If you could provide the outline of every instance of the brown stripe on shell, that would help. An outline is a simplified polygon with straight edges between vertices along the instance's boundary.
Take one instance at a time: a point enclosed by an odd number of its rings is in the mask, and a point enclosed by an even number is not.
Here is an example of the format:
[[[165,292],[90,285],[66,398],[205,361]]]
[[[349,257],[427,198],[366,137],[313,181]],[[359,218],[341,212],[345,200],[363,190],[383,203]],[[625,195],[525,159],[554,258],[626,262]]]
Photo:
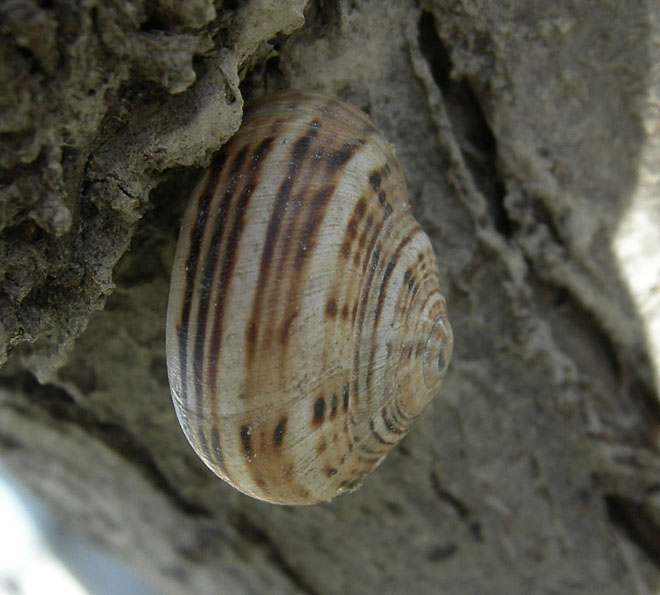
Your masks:
[[[371,335],[371,345],[369,355],[369,361],[366,374],[366,387],[365,396],[370,401],[372,397],[372,383],[371,381],[375,364],[375,358],[377,346],[377,332],[380,321],[380,317],[384,303],[385,293],[392,272],[397,263],[400,252],[410,239],[407,235],[399,245],[395,254],[391,256],[383,274],[379,288]]]
[[[347,258],[350,256],[353,240],[357,237],[359,221],[363,218],[366,207],[366,199],[363,194],[357,201],[354,207],[347,226],[344,231],[342,244],[340,249],[343,256]]]
[[[402,228],[400,232],[405,234],[397,246],[393,254],[390,258],[381,281],[378,292],[377,303],[374,321],[376,326],[379,323],[380,317],[384,304],[386,293],[390,280],[390,278],[400,258],[402,252],[412,239],[417,232],[421,231],[418,227],[412,230],[404,231]]]
[[[292,269],[289,255],[292,248],[296,243],[296,236],[301,217],[307,205],[307,198],[312,191],[316,173],[310,159],[320,159],[324,152],[310,145],[307,152],[308,158],[300,162],[297,172],[297,179],[293,181],[297,186],[297,190],[291,189],[293,197],[286,206],[285,213],[278,214],[280,226],[283,230],[281,234],[281,241],[274,245],[275,253],[273,257],[278,263],[276,272],[271,271],[267,283],[272,281],[271,285],[263,286],[263,292],[268,294],[270,302],[277,303],[280,299],[280,292],[285,285],[291,286],[288,276],[292,274]],[[263,330],[263,348],[268,348],[268,343],[278,327],[278,333],[280,345],[286,345],[290,328],[299,310],[297,303],[289,303],[289,307],[282,320],[270,317],[259,325]]]
[[[280,229],[280,221],[285,211],[289,201],[292,188],[302,161],[309,148],[310,139],[318,134],[316,130],[310,130],[295,142],[291,153],[291,157],[287,172],[278,190],[273,209],[270,215],[264,246],[261,255],[261,260],[257,283],[257,287],[264,287],[275,251],[275,246]],[[255,295],[248,327],[247,338],[247,350],[248,366],[254,359],[256,342],[258,335],[264,291],[257,291]]]
[[[212,426],[211,431],[211,440],[212,452],[214,456],[214,462],[225,476],[227,476],[227,470],[225,465],[221,447],[220,443],[220,439],[219,432],[216,426]]]
[[[301,222],[297,227],[295,237],[293,230],[286,235],[292,239],[286,244],[298,245],[294,265],[288,267],[290,276],[285,282],[289,289],[286,302],[289,322],[293,319],[298,311],[301,294],[301,284],[314,251],[318,233],[325,217],[325,211],[336,189],[336,180],[341,174],[342,168],[336,164],[332,168],[328,168],[328,175],[318,183],[321,187],[297,210],[292,210],[294,221]],[[309,171],[317,174],[318,162],[328,158],[332,159],[334,154],[326,152],[316,156],[316,161],[309,164]],[[288,261],[288,253],[285,251],[279,255],[281,265]],[[280,275],[278,285],[282,285],[284,280]],[[285,357],[286,351],[280,351],[281,359]],[[356,154],[353,149],[347,158]],[[288,332],[281,335],[285,339]],[[286,347],[284,339],[281,344]],[[345,160],[341,165],[345,165]]]
[[[210,249],[201,282],[204,291],[198,312],[198,322],[195,349],[195,365],[199,361],[208,364],[207,380],[209,384],[210,404],[214,426],[219,422],[215,417],[217,392],[217,362],[224,330],[223,325],[225,302],[231,283],[236,254],[245,222],[244,216],[255,187],[259,179],[260,171],[272,145],[273,139],[269,137],[263,140],[254,151],[249,160],[249,170],[243,187],[239,193],[235,204],[231,204],[233,219],[227,238],[222,239],[228,227],[226,214],[232,199],[225,193],[211,238]],[[221,288],[216,294],[211,325],[211,340],[208,352],[204,358],[204,346],[208,333],[207,328],[211,290],[213,286]],[[217,281],[219,249],[224,247],[224,253]],[[202,378],[203,371],[200,365],[195,377]],[[197,408],[198,414],[201,415],[201,410]]]
[[[360,372],[360,345],[362,338],[362,330],[366,313],[365,309],[368,297],[364,287],[361,287],[355,303],[353,307],[351,319],[352,331],[355,336],[353,352],[353,361],[352,378],[351,382],[352,390],[345,394],[352,392],[353,397],[350,403],[355,407],[359,406],[360,398],[360,388],[359,384]],[[365,255],[365,264],[367,260],[367,255],[371,256],[379,234],[374,233]],[[355,424],[355,418],[351,415],[351,421]],[[370,286],[369,278],[366,279],[367,286]],[[363,274],[366,272],[363,267]]]
[[[240,428],[240,438],[244,453],[246,458],[250,460],[252,456],[251,435],[251,427],[247,425],[242,425]]]
[[[365,388],[364,395],[368,401],[371,396],[372,373],[374,361],[375,353],[376,324],[370,325],[371,335],[371,347],[369,350],[369,362],[367,368],[366,374],[364,374],[365,380]],[[375,273],[379,266],[380,250],[378,246],[377,246],[372,255],[372,265],[370,270],[373,273],[368,276],[367,291],[364,293],[368,300],[368,293],[371,287],[372,282],[375,276]],[[366,307],[362,309],[366,312]]]
[[[292,224],[303,218],[305,206],[309,213],[304,219],[304,223],[299,226],[296,237],[292,230],[288,233],[284,248],[279,255],[279,261],[282,269],[289,260],[289,246],[297,245],[294,265],[288,267],[290,276],[288,280],[283,274],[279,274],[274,289],[269,295],[270,300],[278,301],[280,288],[285,282],[289,289],[286,301],[287,307],[283,314],[284,318],[280,325],[279,337],[281,346],[286,347],[291,326],[300,310],[301,281],[306,270],[307,263],[311,257],[315,246],[316,234],[323,219],[325,209],[334,190],[334,186],[328,184],[314,194],[314,198],[308,204],[304,204],[298,209],[292,209]],[[274,317],[271,322],[271,326],[275,326],[279,323]],[[280,350],[282,360],[286,354],[286,350]]]
[[[208,253],[203,265],[200,257],[197,260],[192,281],[194,283],[196,299],[191,304],[191,311],[196,304],[197,308],[196,326],[194,332],[192,390],[195,396],[194,403],[191,407],[194,416],[198,417],[203,408],[204,393],[202,392],[204,363],[203,350],[207,311],[205,304],[208,300],[210,285],[199,280],[200,275],[204,276],[208,270],[208,261],[210,256]],[[229,175],[223,200],[231,201],[241,172],[244,166],[247,150],[238,153],[232,160],[229,170]],[[217,201],[217,194],[214,187],[211,203],[206,210],[206,216],[198,231],[199,251],[204,243],[213,220],[208,216],[209,212],[214,212]],[[209,461],[211,457],[207,439],[202,427],[199,440],[203,440],[202,450]],[[190,342],[192,334],[191,329],[188,333],[187,342]],[[224,221],[225,217],[218,217]]]
[[[360,365],[360,349],[362,342],[362,334],[366,317],[368,298],[369,300],[369,294],[380,256],[380,246],[376,245],[373,249],[371,244],[368,251],[372,265],[369,269],[368,275],[360,297],[359,306],[359,314],[358,323],[356,329],[356,346],[354,352],[354,371],[359,377]],[[359,383],[356,377],[354,395],[356,403],[358,402]],[[373,235],[372,243],[376,244],[377,235]]]
[[[334,298],[329,298],[326,303],[325,311],[328,317],[333,318],[337,315],[337,300]]]
[[[398,439],[393,441],[389,441],[382,437],[376,428],[375,423],[372,418],[369,423],[369,428],[373,437],[375,438],[377,442],[386,447],[382,450],[385,452],[392,446],[398,442]]]
[[[420,231],[419,227],[415,224],[412,229],[406,230],[406,219],[403,219],[404,226],[393,225],[388,229],[389,235],[403,235],[388,262],[383,273],[379,287],[372,329],[371,345],[369,363],[366,375],[367,382],[366,391],[367,400],[372,398],[371,389],[371,380],[373,373],[375,362],[377,331],[387,291],[391,276],[401,256],[403,251],[413,238],[416,233]],[[399,311],[395,308],[393,314],[402,318],[408,315],[405,309]]]
[[[358,149],[360,144],[364,144],[364,141],[358,140],[352,143],[346,143],[342,148],[330,153],[326,161],[326,165],[330,174],[334,174],[338,169],[343,167],[346,163],[355,153]]]
[[[182,310],[180,322],[177,326],[179,353],[179,365],[181,377],[181,400],[187,406],[188,397],[187,393],[188,347],[189,322],[192,305],[195,282],[202,239],[202,234],[208,214],[209,203],[214,195],[219,182],[221,172],[226,160],[226,154],[222,153],[215,157],[209,170],[205,184],[197,202],[195,222],[191,230],[187,245],[188,252],[185,261],[185,285]],[[237,157],[232,164],[230,172],[230,180],[234,180],[237,171],[242,163]]]
[[[328,184],[315,193],[313,198],[308,206],[308,212],[295,240],[298,247],[295,258],[295,262],[293,266],[294,274],[288,281],[289,289],[287,299],[286,318],[280,336],[281,345],[286,346],[286,342],[292,322],[299,312],[301,294],[301,283],[308,264],[313,254],[316,243],[316,237],[324,217],[326,208],[335,189],[334,185]],[[283,262],[288,256],[284,253],[281,257]],[[281,356],[286,355],[283,350]],[[304,213],[300,212],[299,217]]]
[[[373,319],[372,329],[376,329],[379,323],[381,314],[390,277],[400,257],[403,250],[410,241],[414,235],[419,229],[416,225],[410,230],[406,230],[407,222],[407,218],[401,218],[400,216],[395,219],[389,221],[386,228],[377,227],[378,232],[378,237],[381,237],[384,246],[388,246],[390,237],[397,237],[403,235],[403,237],[398,243],[393,254],[388,260],[388,264],[383,271],[376,301],[376,307]],[[374,261],[372,254],[371,266],[374,271],[382,269],[379,266],[379,258]],[[366,260],[363,268],[366,273]],[[374,344],[372,342],[372,353]],[[373,335],[375,341],[375,332]]]
[[[204,432],[204,427],[198,427],[196,434],[196,449],[200,454],[203,460],[211,461],[210,451],[208,445],[207,439]]]
[[[336,393],[334,393],[331,398],[331,403],[330,418],[333,419],[336,417],[338,408],[339,400],[339,399]]]
[[[325,417],[326,405],[325,401],[323,397],[319,397],[314,403],[313,411],[312,424],[313,426],[317,426],[321,425],[324,421]]]
[[[354,332],[356,336],[355,341],[355,347],[353,357],[353,369],[355,377],[353,394],[356,405],[359,401],[358,397],[360,390],[358,381],[360,369],[360,347],[362,343],[362,334],[366,317],[366,311],[369,298],[369,294],[380,256],[380,247],[375,244],[380,236],[381,226],[377,225],[372,232],[370,240],[364,252],[364,256],[362,268],[362,275],[366,275],[366,279],[360,290],[359,298],[354,309],[354,318],[357,313],[357,320],[353,320]],[[368,271],[366,270],[370,262],[371,264]]]
[[[291,326],[299,310],[300,281],[305,276],[306,264],[312,255],[316,236],[324,218],[325,210],[336,188],[336,178],[341,175],[343,167],[360,147],[346,144],[339,152],[321,149],[313,151],[312,144],[316,137],[316,130],[308,131],[303,138],[307,139],[301,148],[297,140],[293,149],[298,156],[295,171],[290,170],[283,183],[290,194],[297,175],[305,168],[310,178],[318,178],[319,167],[323,161],[330,162],[325,178],[315,181],[320,188],[312,194],[308,187],[304,186],[299,196],[312,195],[312,199],[307,199],[296,208],[292,208],[288,201],[278,199],[287,197],[281,191],[270,219],[263,253],[258,285],[264,289],[256,294],[247,333],[251,358],[255,357],[254,351],[262,326],[267,338],[273,334],[271,329],[279,328],[280,343],[285,346]],[[261,313],[261,304],[266,294],[273,301],[278,301],[280,288],[288,285],[287,309],[280,321],[271,318],[264,326]],[[276,253],[279,265],[277,281],[271,289],[269,282],[269,264]],[[297,246],[295,266],[288,266],[290,246]],[[278,246],[278,232],[288,214],[287,230]],[[284,280],[282,271],[288,271],[290,278]],[[284,359],[286,351],[280,353]]]
[[[369,178],[369,183],[376,192],[380,189],[382,178],[380,171],[375,170],[370,173]]]
[[[273,433],[273,444],[276,446],[280,446],[283,442],[286,430],[287,420],[288,422],[286,415],[280,419]]]
[[[328,183],[315,193],[310,205],[308,215],[303,225],[298,237],[298,250],[296,260],[297,265],[302,266],[304,260],[309,259],[315,247],[318,232],[324,217],[324,213],[330,198],[335,190],[336,186],[332,183]]]
[[[393,210],[391,204],[387,200],[387,196],[386,191],[382,190],[378,192],[378,199],[381,206],[383,210],[383,218],[386,219],[392,214]]]
[[[384,407],[381,411],[383,422],[388,432],[396,434],[403,434],[405,430],[401,427],[401,423],[394,420],[390,420],[388,416],[388,410]]]

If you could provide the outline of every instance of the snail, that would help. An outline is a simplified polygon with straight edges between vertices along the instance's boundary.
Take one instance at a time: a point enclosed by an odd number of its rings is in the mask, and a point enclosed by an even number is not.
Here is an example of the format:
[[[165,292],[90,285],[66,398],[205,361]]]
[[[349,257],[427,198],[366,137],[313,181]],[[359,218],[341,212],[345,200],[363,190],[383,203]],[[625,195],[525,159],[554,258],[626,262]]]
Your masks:
[[[391,147],[363,112],[337,98],[319,93],[287,92],[270,96],[247,106],[241,128],[215,157],[195,188],[183,219],[173,267],[167,315],[166,351],[171,394],[180,425],[197,454],[218,476],[248,496],[278,504],[314,504],[355,488],[405,434],[439,388],[452,352],[452,336],[431,243],[411,214],[403,174]]]

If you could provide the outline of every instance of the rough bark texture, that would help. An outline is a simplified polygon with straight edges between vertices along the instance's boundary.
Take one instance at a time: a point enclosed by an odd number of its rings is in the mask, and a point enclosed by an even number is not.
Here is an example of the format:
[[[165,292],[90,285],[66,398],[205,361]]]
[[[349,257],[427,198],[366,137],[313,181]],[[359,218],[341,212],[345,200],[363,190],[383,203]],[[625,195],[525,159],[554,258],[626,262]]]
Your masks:
[[[633,203],[659,221],[660,172],[660,8],[655,1],[558,2],[505,0],[285,1],[61,0],[8,0],[0,5],[0,362],[0,447],[3,461],[75,527],[134,563],[164,593],[656,593],[660,587],[659,404],[646,330],[658,304],[656,278],[645,296],[631,296],[618,266],[613,242]],[[169,400],[164,353],[164,330],[169,274],[181,214],[198,170],[239,125],[244,100],[289,87],[333,92],[366,110],[395,146],[406,175],[415,212],[435,245],[455,336],[455,354],[442,390],[417,426],[358,491],[324,505],[300,508],[277,507],[245,498],[214,477],[193,454],[178,426]]]

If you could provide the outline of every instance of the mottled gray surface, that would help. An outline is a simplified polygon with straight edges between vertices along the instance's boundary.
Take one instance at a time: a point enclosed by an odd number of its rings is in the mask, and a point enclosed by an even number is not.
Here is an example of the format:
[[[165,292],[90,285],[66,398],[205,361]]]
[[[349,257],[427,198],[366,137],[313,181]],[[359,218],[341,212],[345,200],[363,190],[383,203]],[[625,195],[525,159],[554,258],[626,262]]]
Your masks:
[[[0,343],[9,356],[0,377],[0,447],[5,462],[76,527],[137,565],[165,593],[612,593],[656,593],[660,587],[660,514],[656,493],[660,480],[657,438],[659,407],[642,323],[618,271],[611,240],[642,176],[653,169],[643,149],[660,141],[642,122],[657,108],[660,85],[660,10],[654,1],[566,2],[407,1],[323,1],[303,2],[150,2],[48,3],[14,0],[2,4],[0,156]],[[304,508],[278,507],[247,499],[212,476],[192,452],[177,425],[168,394],[164,354],[164,325],[170,269],[180,216],[197,170],[239,125],[243,101],[270,91],[289,87],[332,91],[367,111],[396,148],[409,184],[411,204],[435,246],[455,337],[455,355],[440,394],[412,432],[358,491],[327,504]]]

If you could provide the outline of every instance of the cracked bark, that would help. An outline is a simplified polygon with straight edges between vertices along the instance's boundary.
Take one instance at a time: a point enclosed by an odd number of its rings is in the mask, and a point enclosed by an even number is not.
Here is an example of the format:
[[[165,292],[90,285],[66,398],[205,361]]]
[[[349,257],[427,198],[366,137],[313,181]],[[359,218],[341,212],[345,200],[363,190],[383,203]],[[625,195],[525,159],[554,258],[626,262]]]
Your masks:
[[[590,6],[564,2],[499,3],[396,0],[389,3],[329,1],[213,3],[209,0],[73,4],[13,0],[0,6],[2,98],[0,156],[0,431],[1,460],[71,524],[135,564],[164,593],[264,593],[551,593],[647,593],[660,587],[657,430],[660,411],[647,333],[652,317],[627,290],[612,243],[628,210],[640,199],[657,218],[658,129],[660,12],[654,2]],[[456,352],[443,388],[418,425],[357,492],[313,508],[281,508],[249,500],[211,476],[184,441],[169,401],[164,356],[164,324],[170,268],[181,214],[200,168],[239,125],[244,100],[287,87],[333,91],[367,111],[395,146],[407,178],[412,206],[435,247],[456,339]]]

